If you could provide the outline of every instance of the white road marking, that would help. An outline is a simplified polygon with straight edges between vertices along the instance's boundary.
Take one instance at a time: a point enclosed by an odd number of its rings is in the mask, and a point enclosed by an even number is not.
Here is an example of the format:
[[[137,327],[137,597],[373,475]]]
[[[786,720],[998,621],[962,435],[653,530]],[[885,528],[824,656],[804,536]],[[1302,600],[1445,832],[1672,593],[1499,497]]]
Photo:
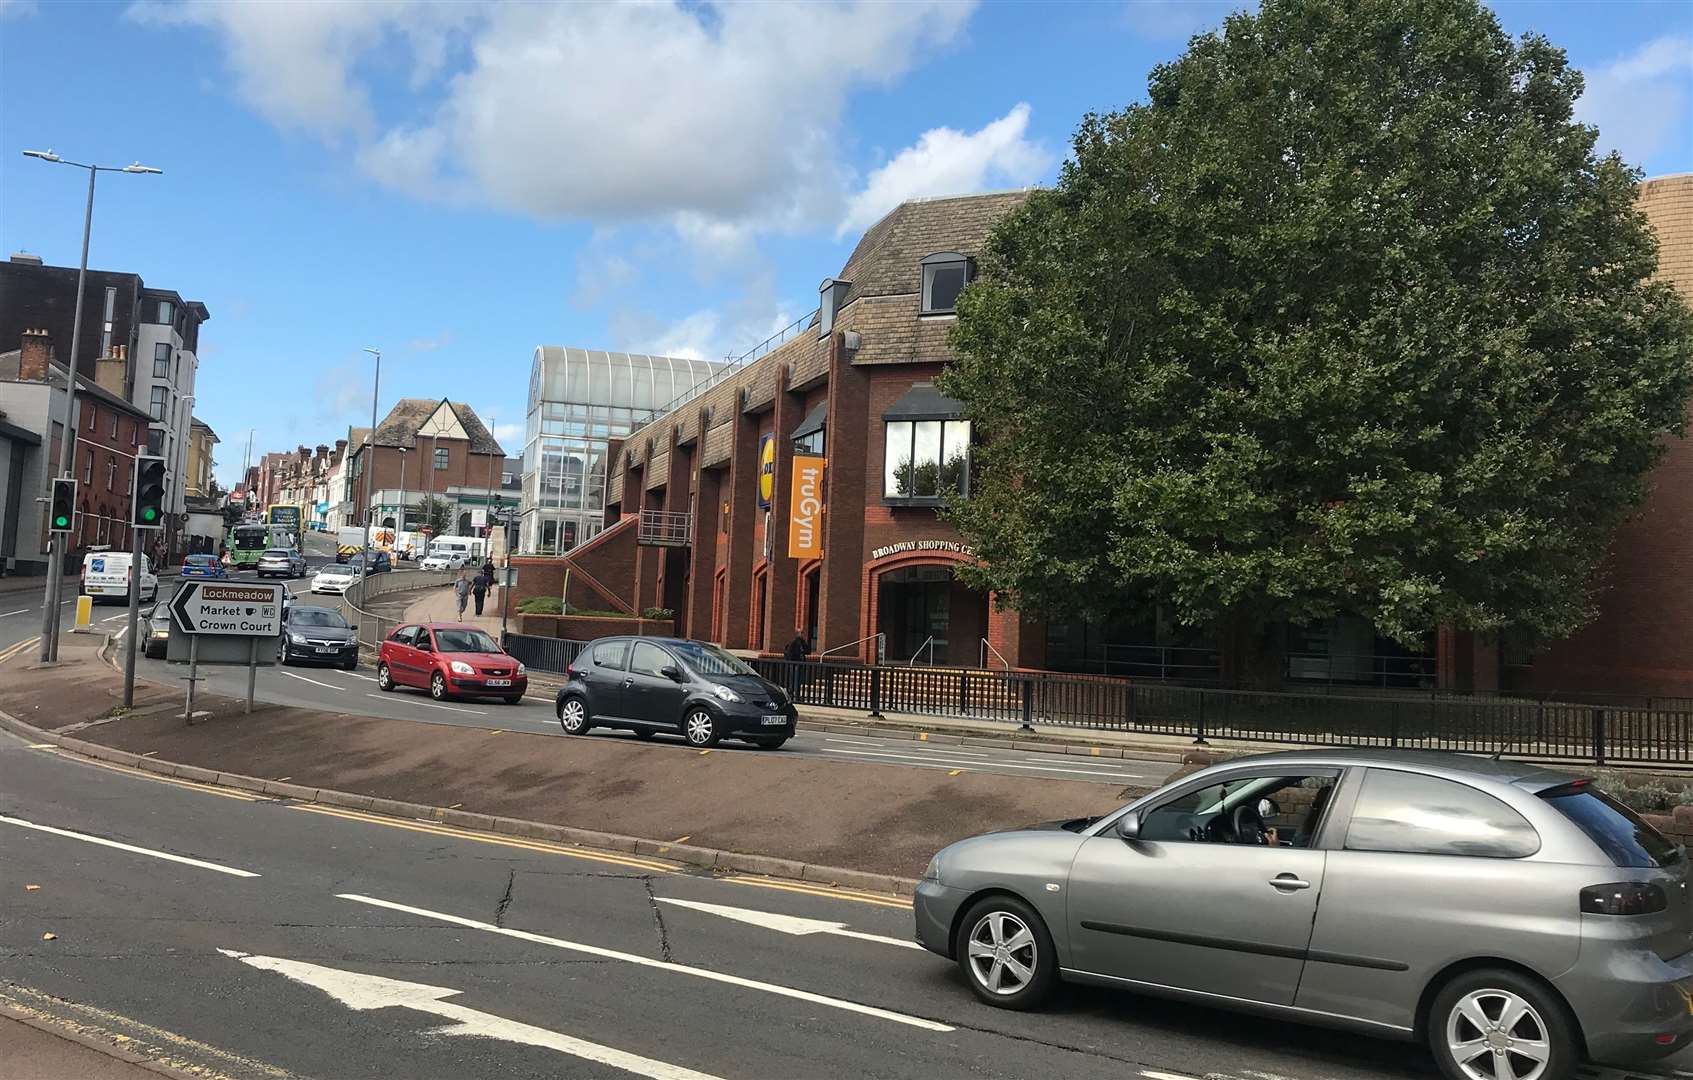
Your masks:
[[[480,1037],[545,1048],[656,1080],[717,1080],[714,1076],[508,1019],[442,1000],[460,994],[460,990],[392,979],[274,957],[252,955],[220,948],[219,952],[254,968],[279,973],[294,981],[315,988],[350,1009],[364,1011],[396,1007],[436,1015],[454,1022],[449,1026],[434,1029],[428,1035]]]
[[[940,762],[959,767],[994,767],[1035,770],[1106,777],[1117,779],[1143,779],[1148,777],[1144,774],[1109,768],[1067,768],[1056,766],[1024,764],[997,760],[986,761],[952,758],[939,754],[930,754],[921,756],[882,752],[824,748],[821,753],[869,757],[893,758],[915,762]]]
[[[1189,1075],[1152,1070],[1141,1070],[1138,1075],[1146,1080],[1201,1080],[1201,1078]]]
[[[549,946],[750,989],[887,1020],[930,1031],[947,1032],[955,1030],[950,1026],[922,1018],[776,984],[762,982],[707,969],[678,964],[533,933],[496,926],[488,923],[357,894],[335,894],[341,899],[398,911]]]
[[[108,623],[117,621],[127,619],[127,613],[105,618],[99,621],[103,623]]]
[[[487,716],[488,712],[441,705],[430,702],[410,700],[408,704],[479,716]],[[382,699],[389,698],[384,694],[366,694],[367,697]]]
[[[949,745],[918,742],[911,740],[902,740],[851,741],[830,736],[824,741],[842,743],[848,746],[883,750],[891,752],[908,752],[921,748],[934,753],[977,758],[988,760],[992,758],[988,752],[957,749]]]
[[[23,609],[18,609],[8,612],[0,613],[0,618],[6,617],[27,612],[34,609],[27,608]]]
[[[345,677],[350,677],[370,682],[374,682],[377,680],[372,676],[368,676],[349,671],[344,670],[339,673]]]
[[[922,949],[916,942],[851,930],[843,923],[806,918],[689,900],[659,897],[657,901],[718,915],[733,920],[796,936],[819,934],[845,937],[904,948]]]
[[[257,873],[151,849],[127,844],[91,835],[52,827],[0,814],[0,822],[94,844],[245,878],[260,877]]]
[[[122,639],[128,633],[128,626],[120,627],[112,638],[114,642]]]
[[[280,669],[279,674],[315,685],[343,693],[346,688],[323,682],[292,672]]]

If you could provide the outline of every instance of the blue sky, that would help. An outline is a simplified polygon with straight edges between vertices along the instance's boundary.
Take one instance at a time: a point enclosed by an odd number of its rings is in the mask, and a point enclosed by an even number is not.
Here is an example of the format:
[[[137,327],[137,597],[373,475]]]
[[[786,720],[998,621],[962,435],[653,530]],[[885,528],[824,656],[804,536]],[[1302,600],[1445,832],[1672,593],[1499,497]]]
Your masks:
[[[837,270],[862,229],[902,198],[1050,182],[1080,115],[1142,98],[1148,71],[1233,6],[1208,0],[1080,3],[500,5],[325,0],[315,3],[58,3],[0,0],[0,245],[74,266],[80,237],[82,174],[23,158],[19,150],[50,147],[79,160],[157,165],[164,176],[101,178],[90,265],[131,272],[209,305],[196,412],[220,433],[219,477],[236,478],[249,427],[258,452],[329,441],[370,414],[369,344],[384,349],[382,412],[400,396],[453,397],[495,418],[509,452],[517,453],[532,349],[541,343],[719,357],[744,350],[815,305],[817,282]],[[1589,77],[1581,112],[1609,146],[1652,175],[1693,170],[1693,6],[1687,0],[1499,3],[1506,29],[1547,33]]]

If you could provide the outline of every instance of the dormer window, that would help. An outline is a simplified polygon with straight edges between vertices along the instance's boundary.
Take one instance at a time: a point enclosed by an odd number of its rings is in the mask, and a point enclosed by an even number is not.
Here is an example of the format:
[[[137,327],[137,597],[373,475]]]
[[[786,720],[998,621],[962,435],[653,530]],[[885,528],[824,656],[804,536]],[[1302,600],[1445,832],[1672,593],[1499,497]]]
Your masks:
[[[845,301],[852,282],[833,279],[825,279],[820,286],[820,301],[818,319],[818,339],[827,338],[832,331],[836,315]]]
[[[973,275],[973,260],[957,252],[939,252],[922,259],[921,314],[952,314],[955,310],[957,297]]]

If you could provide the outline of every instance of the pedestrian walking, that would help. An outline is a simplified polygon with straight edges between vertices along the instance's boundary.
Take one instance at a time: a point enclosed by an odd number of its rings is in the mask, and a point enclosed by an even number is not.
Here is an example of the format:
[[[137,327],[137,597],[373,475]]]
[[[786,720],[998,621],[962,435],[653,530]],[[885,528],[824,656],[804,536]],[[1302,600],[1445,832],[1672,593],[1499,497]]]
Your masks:
[[[471,587],[474,600],[475,615],[482,616],[485,598],[491,583],[490,578],[484,573],[479,573],[473,581]]]
[[[468,571],[461,570],[459,576],[454,585],[458,618],[463,619],[471,590],[471,584],[468,578]]]
[[[790,641],[784,651],[784,658],[788,661],[803,661],[811,650],[811,645],[803,634],[796,634],[795,638]]]

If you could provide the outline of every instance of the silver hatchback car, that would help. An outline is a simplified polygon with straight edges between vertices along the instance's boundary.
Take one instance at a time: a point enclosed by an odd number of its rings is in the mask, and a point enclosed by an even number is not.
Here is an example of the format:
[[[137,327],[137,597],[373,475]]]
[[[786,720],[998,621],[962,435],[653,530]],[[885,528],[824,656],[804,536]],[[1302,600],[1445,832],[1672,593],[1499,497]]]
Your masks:
[[[959,963],[972,990],[989,1005],[1036,1008],[1062,979],[1118,987],[1399,1039],[1423,1039],[1451,1080],[1566,1080],[1583,1059],[1626,1065],[1672,1054],[1693,1039],[1693,904],[1686,853],[1586,779],[1530,765],[1454,754],[1362,750],[1309,751],[1239,758],[1185,777],[1106,816],[980,836],[954,843],[934,856],[915,892],[916,938],[925,947]]]

